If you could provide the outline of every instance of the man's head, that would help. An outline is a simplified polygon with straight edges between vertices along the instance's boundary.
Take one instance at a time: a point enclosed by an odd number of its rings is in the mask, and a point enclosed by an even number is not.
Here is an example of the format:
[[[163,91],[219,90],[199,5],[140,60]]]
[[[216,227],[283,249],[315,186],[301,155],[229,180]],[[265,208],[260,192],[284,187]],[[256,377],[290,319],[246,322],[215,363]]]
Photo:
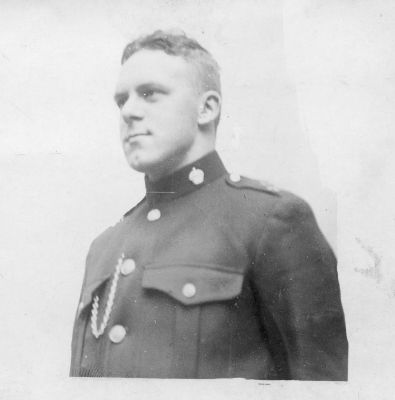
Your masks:
[[[126,157],[131,167],[139,171],[147,173],[150,178],[157,179],[199,158],[214,149],[216,128],[219,120],[221,103],[220,84],[218,65],[209,53],[194,40],[183,35],[157,31],[152,34],[138,39],[127,45],[123,53],[121,71],[115,94],[115,100],[121,111],[121,137]]]
[[[139,51],[144,49],[149,50],[157,50],[162,51],[169,55],[182,57],[187,62],[194,68],[195,74],[190,78],[193,78],[198,91],[202,92],[213,90],[221,94],[221,89],[219,67],[217,63],[208,51],[201,46],[196,40],[188,37],[183,33],[173,33],[158,30],[149,35],[141,37],[127,45],[124,50],[122,55],[121,64],[123,64],[134,54]]]

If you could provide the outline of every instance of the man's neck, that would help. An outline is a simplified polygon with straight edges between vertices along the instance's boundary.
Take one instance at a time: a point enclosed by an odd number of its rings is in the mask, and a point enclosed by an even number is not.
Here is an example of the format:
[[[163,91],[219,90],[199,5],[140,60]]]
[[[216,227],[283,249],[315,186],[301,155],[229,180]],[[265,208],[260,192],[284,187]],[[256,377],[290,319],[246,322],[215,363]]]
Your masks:
[[[215,146],[205,146],[205,147],[186,154],[181,158],[181,157],[174,162],[175,160],[171,160],[167,166],[162,164],[159,168],[154,168],[145,174],[152,183],[172,174],[187,165],[191,164],[215,150]]]

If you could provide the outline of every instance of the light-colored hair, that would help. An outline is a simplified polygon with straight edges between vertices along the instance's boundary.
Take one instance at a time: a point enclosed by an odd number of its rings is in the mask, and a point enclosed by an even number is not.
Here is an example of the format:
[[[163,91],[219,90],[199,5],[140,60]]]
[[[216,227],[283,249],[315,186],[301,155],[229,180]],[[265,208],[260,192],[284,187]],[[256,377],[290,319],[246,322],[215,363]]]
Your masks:
[[[214,90],[221,94],[221,89],[219,67],[212,55],[195,40],[186,36],[184,32],[176,33],[168,31],[157,30],[151,34],[140,37],[126,45],[122,55],[121,64],[123,64],[134,54],[143,49],[156,50],[162,51],[169,55],[180,56],[191,65],[195,68],[196,74],[196,82],[200,91]]]

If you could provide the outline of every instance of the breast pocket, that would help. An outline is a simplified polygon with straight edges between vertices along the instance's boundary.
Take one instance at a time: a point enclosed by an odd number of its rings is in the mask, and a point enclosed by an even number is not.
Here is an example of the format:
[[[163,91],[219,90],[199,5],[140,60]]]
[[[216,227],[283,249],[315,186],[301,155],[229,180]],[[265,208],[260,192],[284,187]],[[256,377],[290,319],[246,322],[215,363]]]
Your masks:
[[[243,281],[243,273],[219,265],[185,264],[173,264],[169,265],[157,264],[150,264],[145,267],[143,275],[142,285],[143,289],[160,291],[185,305],[191,305],[222,301],[234,299],[241,293]]]

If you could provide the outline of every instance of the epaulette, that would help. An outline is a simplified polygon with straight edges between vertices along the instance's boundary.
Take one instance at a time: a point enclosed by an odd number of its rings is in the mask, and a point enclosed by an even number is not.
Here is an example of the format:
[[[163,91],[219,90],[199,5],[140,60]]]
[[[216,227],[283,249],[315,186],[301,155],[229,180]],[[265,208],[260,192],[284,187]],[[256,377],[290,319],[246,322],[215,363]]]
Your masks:
[[[240,189],[250,189],[264,192],[268,193],[272,195],[279,196],[280,194],[280,189],[273,185],[267,182],[253,179],[241,176],[237,174],[231,173],[233,174],[226,175],[226,182],[231,186]]]

